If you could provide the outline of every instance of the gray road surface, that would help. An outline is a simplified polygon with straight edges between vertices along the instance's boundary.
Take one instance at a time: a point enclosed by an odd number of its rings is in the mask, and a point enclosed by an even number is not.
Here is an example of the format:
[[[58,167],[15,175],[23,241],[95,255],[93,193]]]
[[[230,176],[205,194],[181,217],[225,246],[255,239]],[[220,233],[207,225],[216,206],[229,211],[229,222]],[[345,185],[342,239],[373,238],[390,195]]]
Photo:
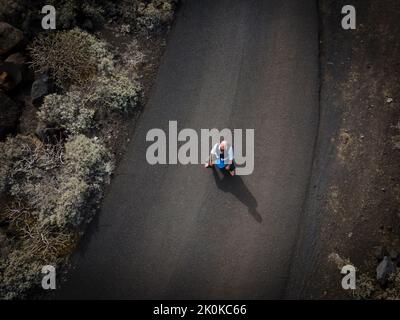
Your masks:
[[[172,31],[155,86],[126,153],[103,203],[101,212],[90,227],[74,260],[75,269],[58,292],[58,298],[184,299],[197,298],[247,299],[282,298],[288,281],[288,273],[311,169],[312,157],[318,121],[318,27],[316,1],[310,0],[190,0],[184,2]],[[255,169],[253,175],[222,179],[200,165],[167,165],[151,166],[146,162],[145,151],[149,144],[145,140],[146,132],[153,127],[167,129],[169,120],[177,120],[179,128],[232,128],[255,128]]]

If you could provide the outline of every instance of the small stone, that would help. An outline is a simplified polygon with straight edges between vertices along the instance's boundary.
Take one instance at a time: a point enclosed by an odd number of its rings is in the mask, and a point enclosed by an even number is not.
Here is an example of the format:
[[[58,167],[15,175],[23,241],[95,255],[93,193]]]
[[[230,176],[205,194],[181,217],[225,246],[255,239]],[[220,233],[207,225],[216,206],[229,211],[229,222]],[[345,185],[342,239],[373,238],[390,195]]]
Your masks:
[[[34,80],[34,73],[32,69],[28,67],[27,59],[23,54],[18,52],[10,55],[7,58],[4,62],[4,64],[8,64],[11,65],[21,73],[22,81],[25,82],[33,82]]]
[[[387,251],[386,251],[385,247],[381,246],[377,246],[372,250],[374,250],[373,253],[375,257],[378,261],[382,261],[385,255],[387,255]]]
[[[34,81],[32,85],[31,92],[32,103],[36,106],[40,105],[42,103],[44,96],[50,93],[51,87],[49,83],[49,76],[46,74],[42,74]]]
[[[35,130],[35,135],[42,141],[49,141],[52,137],[59,136],[60,132],[59,129],[55,128],[47,128],[45,124],[39,122]]]
[[[93,22],[89,19],[86,19],[83,23],[82,27],[87,30],[92,31],[94,28]]]
[[[11,54],[5,61],[5,62],[12,63],[16,65],[24,65],[26,63],[26,59],[23,54],[19,53],[13,53],[15,54]]]
[[[11,90],[16,86],[22,81],[22,76],[21,67],[13,63],[7,62],[5,62],[0,64],[0,89],[7,91]]]
[[[396,260],[398,256],[398,252],[394,249],[390,249],[392,250],[389,250],[389,254],[391,259],[394,260]]]
[[[393,102],[393,98],[389,98],[391,97],[387,98],[386,102],[388,103],[392,103]]]
[[[0,102],[1,100],[0,107],[0,140],[5,139],[6,135],[15,131],[17,127],[20,114],[20,109],[17,104],[4,93],[0,90]]]
[[[386,285],[387,282],[391,274],[395,272],[396,267],[388,256],[385,256],[378,266],[376,270],[376,278],[379,283],[383,286]]]

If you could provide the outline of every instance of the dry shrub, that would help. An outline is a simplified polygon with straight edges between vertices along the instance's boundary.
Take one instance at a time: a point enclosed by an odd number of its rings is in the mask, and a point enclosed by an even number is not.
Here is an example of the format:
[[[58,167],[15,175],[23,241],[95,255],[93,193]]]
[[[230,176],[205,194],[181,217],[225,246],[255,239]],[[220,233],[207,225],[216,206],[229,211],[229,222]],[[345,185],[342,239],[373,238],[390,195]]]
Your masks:
[[[19,135],[0,144],[0,165],[3,184],[2,193],[11,199],[9,206],[1,212],[1,220],[8,223],[7,234],[12,237],[12,245],[7,255],[0,255],[0,298],[9,298],[22,297],[28,290],[37,286],[40,273],[39,267],[49,263],[55,265],[71,252],[76,242],[78,232],[93,216],[102,196],[103,185],[109,181],[113,166],[112,157],[98,139],[79,135],[70,138],[65,144],[52,145],[44,144],[32,136],[25,136]]]
[[[26,183],[34,184],[59,168],[62,163],[62,150],[60,145],[49,145],[45,147],[42,142],[33,136],[29,135],[18,135],[15,137],[9,138],[4,142],[0,143],[0,170],[1,184],[0,191],[7,192],[13,196],[23,198]]]
[[[7,219],[9,223],[9,230],[22,244],[25,249],[35,256],[45,261],[56,261],[61,257],[69,253],[71,249],[75,244],[75,235],[64,230],[49,225],[45,226],[39,223],[36,216],[30,212],[30,206],[14,200],[12,207],[8,207],[5,211],[5,219]]]
[[[32,43],[29,48],[32,59],[32,66],[35,70],[43,72],[49,71],[59,87],[66,89],[73,84],[81,85],[85,83],[96,75],[98,71],[110,71],[112,68],[112,57],[106,49],[105,44],[97,39],[93,36],[76,28],[71,30],[39,35]]]
[[[91,217],[89,213],[92,204],[99,202],[101,195],[102,185],[108,182],[113,168],[112,159],[105,147],[97,139],[79,135],[71,138],[65,145],[65,151],[61,144],[54,146],[41,143],[29,136],[18,136],[0,144],[0,151],[9,150],[1,158],[1,164],[6,168],[3,173],[5,182],[4,190],[8,190],[8,194],[23,203],[29,204],[29,210],[43,226],[50,225],[65,228],[78,226],[84,221]]]

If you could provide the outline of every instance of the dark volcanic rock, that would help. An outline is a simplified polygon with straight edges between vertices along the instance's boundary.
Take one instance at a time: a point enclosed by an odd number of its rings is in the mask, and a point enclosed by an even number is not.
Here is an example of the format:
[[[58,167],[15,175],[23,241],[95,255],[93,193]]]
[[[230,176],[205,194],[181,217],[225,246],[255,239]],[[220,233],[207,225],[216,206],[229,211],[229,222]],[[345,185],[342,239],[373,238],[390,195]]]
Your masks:
[[[378,266],[376,270],[376,277],[378,281],[381,285],[385,285],[387,282],[390,276],[393,272],[395,272],[396,267],[388,256],[385,256],[381,263]]]
[[[22,54],[18,52],[18,53],[11,54],[4,62],[13,65],[20,70],[22,77],[22,82],[25,82],[23,83],[34,81],[34,77],[32,69],[28,67],[27,60],[27,58]]]
[[[35,135],[42,141],[45,142],[56,143],[62,136],[63,138],[63,131],[58,128],[50,128],[48,127],[44,124],[39,122],[37,126],[35,131]]]
[[[3,140],[6,136],[8,134],[12,132],[16,131],[20,114],[19,106],[4,93],[5,92],[0,91],[0,140]]]
[[[394,249],[390,249],[392,250],[389,250],[389,255],[392,260],[396,261],[398,256],[399,256],[398,251]]]
[[[6,54],[21,43],[24,39],[24,36],[22,31],[16,28],[5,22],[0,22],[0,55],[2,55]]]
[[[32,103],[36,106],[40,105],[42,103],[44,96],[50,93],[51,87],[49,80],[49,76],[46,74],[42,74],[34,81],[32,85],[31,92]]]
[[[18,53],[11,54],[10,57],[9,55],[5,61],[5,62],[12,63],[16,65],[21,66],[25,65],[26,61],[26,59],[24,55],[18,52]]]
[[[374,248],[374,255],[375,257],[379,262],[383,260],[384,256],[386,256],[388,254],[386,248],[382,246],[377,246],[375,247]]]
[[[0,89],[7,91],[11,90],[20,83],[21,83],[22,79],[22,67],[13,63],[5,62],[1,64],[0,65]]]

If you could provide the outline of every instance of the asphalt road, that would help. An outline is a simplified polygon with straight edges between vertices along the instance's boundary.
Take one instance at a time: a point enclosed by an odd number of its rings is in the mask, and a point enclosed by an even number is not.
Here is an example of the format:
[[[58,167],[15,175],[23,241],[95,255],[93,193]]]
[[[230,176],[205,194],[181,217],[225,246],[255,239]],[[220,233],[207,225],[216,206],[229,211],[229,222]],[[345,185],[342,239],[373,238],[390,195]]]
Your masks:
[[[75,270],[57,292],[58,298],[184,299],[264,299],[284,297],[293,250],[296,244],[302,209],[310,175],[318,122],[318,23],[316,1],[282,0],[190,0],[184,2],[171,33],[165,55],[151,96],[103,203],[100,214],[92,224],[73,260]],[[144,157],[149,143],[145,141],[146,133],[153,128],[168,129],[168,120],[177,120],[179,129],[186,128],[230,128],[255,129],[255,168],[252,175],[221,178],[201,165],[149,165]]]

